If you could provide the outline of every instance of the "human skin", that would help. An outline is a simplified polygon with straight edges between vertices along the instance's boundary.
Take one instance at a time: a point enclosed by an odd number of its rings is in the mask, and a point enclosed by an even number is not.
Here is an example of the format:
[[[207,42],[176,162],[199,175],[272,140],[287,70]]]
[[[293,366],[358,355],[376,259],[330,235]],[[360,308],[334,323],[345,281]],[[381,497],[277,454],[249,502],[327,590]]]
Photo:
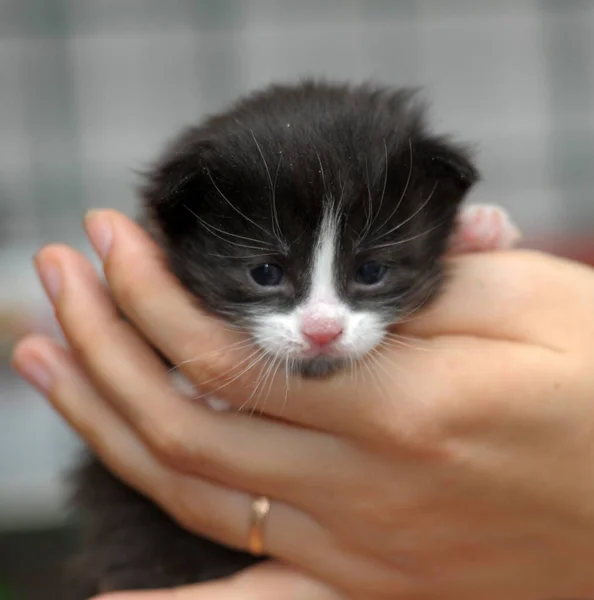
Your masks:
[[[244,370],[241,363],[250,353],[238,335],[201,312],[166,269],[161,252],[135,224],[116,212],[92,214],[86,226],[103,260],[109,296],[87,259],[69,247],[50,246],[35,260],[70,348],[64,349],[44,337],[28,337],[15,349],[14,366],[43,393],[115,473],[155,501],[188,529],[245,550],[250,502],[255,495],[266,495],[273,501],[265,532],[266,550],[275,560],[230,580],[175,591],[122,594],[117,598],[162,599],[309,598],[313,600],[421,598],[501,600],[594,597],[594,472],[591,465],[594,446],[594,273],[587,267],[534,252],[518,251],[464,255],[451,259],[452,276],[443,296],[432,308],[401,326],[356,374],[339,374],[329,382],[303,381],[287,386],[283,375],[256,389],[259,369]],[[199,389],[221,395],[240,411],[216,412],[177,393],[164,368],[137,330],[172,360]],[[115,310],[116,303],[135,327],[123,321]]]

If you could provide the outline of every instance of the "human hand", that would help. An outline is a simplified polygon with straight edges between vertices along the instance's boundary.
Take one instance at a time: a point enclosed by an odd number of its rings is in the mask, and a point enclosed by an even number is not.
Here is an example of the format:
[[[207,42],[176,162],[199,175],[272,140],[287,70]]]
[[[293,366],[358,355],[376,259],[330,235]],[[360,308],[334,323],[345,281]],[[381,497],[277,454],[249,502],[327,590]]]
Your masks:
[[[49,247],[37,259],[46,277],[53,266],[61,284],[53,302],[72,352],[60,351],[47,340],[28,338],[15,350],[15,364],[28,377],[33,359],[47,374],[37,384],[101,457],[122,478],[148,495],[188,528],[238,548],[246,546],[250,498],[265,493],[273,502],[266,530],[266,552],[322,582],[349,598],[479,598],[487,600],[593,596],[594,584],[590,566],[594,555],[594,477],[591,469],[594,417],[594,323],[589,317],[594,300],[594,274],[585,267],[529,252],[461,256],[452,262],[456,272],[442,299],[425,315],[402,326],[374,356],[368,368],[335,377],[330,382],[302,381],[287,388],[284,377],[270,377],[258,387],[258,369],[244,369],[250,353],[237,335],[196,310],[190,299],[164,268],[160,253],[133,224],[115,213],[96,216],[88,227],[96,231],[99,219],[108,219],[113,233],[104,268],[114,298],[135,325],[202,390],[219,394],[248,413],[215,413],[176,394],[154,353],[130,326],[121,321],[88,262],[69,248]],[[273,419],[249,418],[252,407]]]
[[[269,561],[245,570],[230,578],[207,583],[163,590],[115,593],[108,596],[102,596],[100,600],[264,600],[345,600],[344,596],[290,567]]]

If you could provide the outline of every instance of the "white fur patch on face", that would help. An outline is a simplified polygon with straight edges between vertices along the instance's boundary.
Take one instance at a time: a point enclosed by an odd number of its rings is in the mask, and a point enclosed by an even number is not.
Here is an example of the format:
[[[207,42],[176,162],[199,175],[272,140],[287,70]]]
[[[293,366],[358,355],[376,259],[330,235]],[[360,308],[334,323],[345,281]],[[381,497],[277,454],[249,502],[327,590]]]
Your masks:
[[[332,212],[328,211],[324,216],[319,230],[318,237],[314,253],[310,281],[310,293],[304,306],[315,309],[318,304],[327,304],[339,309],[340,305],[336,289],[336,257],[338,241],[338,217]]]
[[[353,311],[340,297],[336,286],[337,274],[337,256],[339,239],[338,216],[333,210],[328,210],[322,219],[314,250],[309,278],[309,291],[303,303],[290,312],[263,315],[254,321],[253,334],[256,341],[268,353],[281,359],[311,359],[321,355],[339,358],[361,358],[381,342],[385,334],[385,325],[379,315],[369,311]]]

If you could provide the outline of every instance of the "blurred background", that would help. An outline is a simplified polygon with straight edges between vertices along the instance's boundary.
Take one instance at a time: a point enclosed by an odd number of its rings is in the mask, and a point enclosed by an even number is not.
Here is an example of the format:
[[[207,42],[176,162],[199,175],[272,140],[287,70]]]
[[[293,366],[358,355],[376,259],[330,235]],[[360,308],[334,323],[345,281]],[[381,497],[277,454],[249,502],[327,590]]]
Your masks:
[[[91,254],[80,225],[84,212],[91,207],[114,207],[134,215],[136,171],[145,166],[180,127],[221,108],[242,93],[269,82],[311,75],[356,81],[370,79],[394,85],[422,85],[433,106],[433,122],[439,128],[478,143],[483,182],[472,199],[506,205],[528,236],[528,243],[594,262],[594,7],[593,1],[432,0],[0,0],[0,600],[59,598],[53,583],[60,560],[74,540],[64,503],[63,474],[77,446],[75,438],[39,398],[9,371],[8,356],[15,339],[29,329],[53,330],[53,324],[31,266],[32,254],[42,243],[64,241]]]

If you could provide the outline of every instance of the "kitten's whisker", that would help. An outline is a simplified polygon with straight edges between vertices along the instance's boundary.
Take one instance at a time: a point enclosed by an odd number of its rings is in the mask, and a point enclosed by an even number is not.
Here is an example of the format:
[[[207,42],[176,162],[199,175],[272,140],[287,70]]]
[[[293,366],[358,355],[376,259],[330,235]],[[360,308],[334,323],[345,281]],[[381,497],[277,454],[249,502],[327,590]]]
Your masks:
[[[424,308],[435,292],[435,287],[439,282],[441,278],[439,274],[433,274],[430,276],[424,277],[419,279],[402,294],[393,298],[393,301],[404,303],[406,299],[423,292],[423,288],[426,288],[426,293],[416,302],[414,306],[409,309],[404,313],[398,316],[394,324],[395,325],[405,322],[410,316],[419,310]]]
[[[376,367],[378,366],[378,362],[377,358],[373,354],[371,351],[364,359],[362,366],[365,368],[368,375],[372,380],[372,382],[380,394],[388,401],[390,400],[389,394],[385,388],[382,384],[382,380],[378,373],[377,374]]]
[[[392,324],[396,325],[404,321],[401,320],[408,318],[409,315],[423,307],[434,292],[432,284],[437,282],[439,278],[435,278],[435,282],[432,278],[425,278],[417,281],[401,294],[390,298],[390,308],[395,303],[405,303],[407,299],[421,291],[423,287],[428,286],[428,292],[409,310],[396,318],[398,319]]]
[[[436,308],[435,306],[427,308],[427,304],[435,292],[435,288],[439,283],[442,277],[438,273],[420,280],[414,287],[412,293],[416,294],[418,290],[422,290],[423,286],[427,288],[426,294],[410,309],[398,319],[398,323],[406,323],[409,318],[413,316],[421,310],[426,314]]]
[[[223,236],[228,236],[253,242],[262,244],[264,240],[259,240],[224,231],[209,224],[200,217],[186,205],[183,206],[200,222],[200,224],[214,236],[228,244],[244,248],[256,250],[263,252],[272,251],[272,246],[267,247],[247,245],[238,243],[228,239]]]
[[[359,363],[360,361],[351,356],[349,358],[349,367],[352,385],[356,386],[358,380],[359,368]]]
[[[206,320],[213,321],[217,323],[219,327],[222,327],[229,331],[240,332],[251,331],[250,327],[246,325],[242,325],[239,323],[226,321],[222,320],[219,315],[210,314],[203,311],[201,317]]]
[[[216,183],[209,169],[207,167],[206,170],[207,174],[212,184],[216,190],[219,194],[224,200],[236,213],[262,231],[268,236],[274,237],[266,228],[257,223],[252,219],[241,211],[229,200]]]
[[[366,220],[363,228],[357,240],[357,243],[360,243],[367,235],[370,230],[373,220],[374,222],[373,214],[372,195],[371,190],[371,186],[369,173],[368,159],[366,155],[365,160],[365,178],[367,186],[368,194],[368,210],[366,210]]]
[[[369,250],[376,250],[393,247],[408,243],[418,239],[433,232],[441,227],[442,227],[442,222],[436,225],[427,229],[420,233],[410,237],[392,242],[378,245],[371,246]]]
[[[273,365],[276,367],[269,373],[268,380],[269,378],[268,387],[260,412],[261,417],[264,413],[267,402],[271,394],[275,379],[277,377],[279,369],[282,365],[282,361],[278,360],[280,353],[280,351],[275,354],[273,361]]]
[[[406,183],[402,193],[396,205],[390,214],[382,223],[377,229],[379,231],[388,223],[396,213],[400,207],[405,197],[409,187],[412,175],[413,165],[413,154],[412,141],[409,137],[408,143],[409,147],[409,169]]]
[[[221,389],[231,384],[245,374],[252,367],[249,365],[240,372],[234,375],[230,380],[226,380],[225,383],[214,390],[209,392],[209,394],[213,395]],[[244,364],[249,361],[256,355],[255,363],[257,363],[265,353],[261,348],[256,348],[251,354],[238,363],[237,367],[240,367]],[[211,378],[201,383],[202,388],[203,387],[228,375],[227,373]]]
[[[410,385],[408,385],[408,389],[405,389],[404,383],[402,377],[407,377],[410,384],[410,373],[400,365],[394,362],[390,362],[390,369],[388,369],[384,363],[380,360],[377,349],[375,349],[369,353],[369,359],[373,364],[375,368],[380,370],[393,385],[402,389],[403,389],[409,398],[415,398],[411,391]],[[397,370],[400,374],[400,378],[395,378],[394,374],[391,369]],[[390,400],[390,390],[388,387],[386,399]]]
[[[388,159],[388,153],[387,146],[385,138],[383,140],[385,159],[385,165],[384,182],[381,196],[379,206],[377,211],[376,218],[380,215],[384,200],[387,186],[389,166]]]
[[[276,203],[276,192],[278,177],[282,161],[283,155],[281,150],[275,176],[272,197],[272,208],[271,206],[272,216],[273,232],[279,241],[284,239],[282,233],[280,225]]]
[[[432,349],[418,347],[403,343],[396,340],[392,340],[390,341],[383,341],[378,344],[378,348],[382,348],[391,351],[395,349],[397,350],[408,349],[416,351],[429,351]]]
[[[224,388],[230,385],[240,377],[248,372],[261,362],[267,356],[263,353],[257,356],[252,362],[239,373],[235,376],[217,388],[213,391],[207,394],[203,394],[199,397],[211,396],[215,395],[219,391]]]
[[[250,413],[250,417],[254,415],[256,409],[260,403],[263,396],[264,398],[262,408],[260,411],[261,416],[266,403],[267,397],[268,396],[264,396],[266,389],[272,373],[276,364],[275,360],[278,356],[278,352],[276,355],[271,357],[265,372],[263,376],[261,376],[261,393],[257,395],[256,401],[253,405]],[[254,394],[250,397],[253,398]]]
[[[402,340],[414,342],[415,341],[421,341],[421,338],[416,337],[414,336],[403,334],[397,332],[389,331],[386,335],[386,337],[390,338],[394,338]]]
[[[339,199],[338,208],[338,209],[341,213],[343,209],[344,199],[344,195],[345,183],[343,177],[342,172],[339,172],[340,197]]]
[[[233,259],[237,260],[239,259],[243,260],[255,258],[266,257],[270,257],[271,252],[265,252],[267,253],[262,253],[247,255],[240,255],[242,256],[234,255],[227,255],[208,253],[208,256],[211,257],[226,259]]]
[[[223,354],[233,350],[240,350],[252,346],[253,342],[250,340],[243,340],[230,345],[229,345],[217,350],[204,354],[200,354],[182,361],[173,365],[172,367],[168,369],[168,372],[172,372],[178,370],[182,367],[202,359],[209,358]]]
[[[287,355],[285,358],[285,394],[281,409],[280,414],[283,415],[287,404],[290,387],[291,373],[292,369],[292,365],[290,364],[291,358]]]
[[[409,311],[406,316],[398,320],[398,325],[403,324],[408,324],[419,320],[431,315],[438,307],[432,307],[425,309],[420,313],[416,311]]]
[[[348,373],[350,378],[351,384],[355,385],[354,384],[354,359],[351,355],[348,358]]]
[[[417,346],[407,343],[407,342],[387,334],[386,338],[380,342],[379,346],[381,346],[389,349],[394,347],[401,348],[406,348],[418,351],[430,351],[435,349],[433,348],[425,348]]]
[[[247,399],[243,402],[237,410],[238,413],[243,411],[243,410],[251,401],[254,396],[262,385],[264,380],[264,373],[267,373],[273,363],[274,359],[271,355],[267,354],[266,353],[265,358],[264,365],[261,367],[257,383],[254,387],[251,393]],[[252,408],[251,414],[253,414],[253,410]]]
[[[323,195],[325,196],[327,193],[327,189],[325,175],[324,170],[319,152],[318,153],[317,148],[315,151],[318,162],[320,167],[320,171],[322,179],[323,189]]]
[[[453,344],[444,344],[441,339],[438,346],[435,345],[426,347],[420,346],[407,345],[406,343],[401,341],[392,339],[393,340],[387,340],[385,344],[381,343],[377,346],[382,346],[386,348],[393,347],[397,347],[406,346],[410,348],[418,351],[429,352],[437,352],[446,351],[451,349],[455,349],[456,346]],[[429,341],[416,338],[419,341]]]
[[[397,225],[388,231],[374,238],[374,242],[379,240],[395,232],[411,221],[413,219],[428,205],[432,198],[438,186],[437,180],[430,194],[416,211]]]
[[[389,165],[388,162],[388,154],[387,145],[384,137],[383,142],[385,159],[384,180],[382,192],[380,199],[379,205],[377,209],[376,214],[371,223],[369,227],[367,232],[372,229],[375,222],[379,216],[381,212],[385,196],[387,186]],[[359,242],[362,241],[360,237]]]
[[[265,168],[267,175],[269,183],[271,196],[271,203],[275,205],[275,185],[273,182],[270,171],[263,152],[260,145],[257,140],[253,131],[250,128],[250,132],[259,153]],[[287,245],[283,238],[277,238],[280,243],[284,246],[285,250],[287,249]]]
[[[259,348],[258,350],[245,359],[240,362],[237,366],[240,367],[251,360],[252,362],[240,372],[231,377],[226,373],[216,377],[214,377],[201,384],[202,388],[215,381],[222,379],[224,383],[208,393],[201,393],[200,396],[212,395],[231,384],[236,380],[249,371],[251,367],[261,359],[262,355],[262,352]]]
[[[426,308],[428,302],[434,291],[431,284],[431,280],[427,279],[425,283],[428,287],[427,293],[415,306],[399,317],[395,324],[398,325],[409,323],[429,314],[437,308],[436,306]],[[420,315],[418,311],[422,311]]]

